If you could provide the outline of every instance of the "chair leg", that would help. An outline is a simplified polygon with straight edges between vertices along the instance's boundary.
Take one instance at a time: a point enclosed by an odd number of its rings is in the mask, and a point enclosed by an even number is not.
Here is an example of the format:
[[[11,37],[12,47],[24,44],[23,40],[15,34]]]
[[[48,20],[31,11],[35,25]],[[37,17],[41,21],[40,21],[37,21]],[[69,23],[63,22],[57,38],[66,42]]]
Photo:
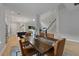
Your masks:
[[[17,57],[19,52],[20,53],[22,51],[17,51],[16,54]]]

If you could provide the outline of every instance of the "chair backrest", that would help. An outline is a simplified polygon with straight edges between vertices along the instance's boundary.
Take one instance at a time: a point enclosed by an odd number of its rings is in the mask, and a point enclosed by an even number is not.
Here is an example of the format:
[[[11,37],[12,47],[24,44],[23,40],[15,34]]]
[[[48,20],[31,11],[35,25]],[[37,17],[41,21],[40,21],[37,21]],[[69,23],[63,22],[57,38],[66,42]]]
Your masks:
[[[56,41],[59,40],[54,38],[54,34],[48,33],[47,34],[47,38],[50,40]],[[39,36],[42,37],[44,37],[45,33],[41,32]]]
[[[47,32],[47,37],[50,38],[54,38],[54,34],[48,33]],[[44,37],[45,33],[41,32],[40,35],[42,37]]]
[[[64,38],[61,40],[56,41],[54,48],[54,55],[57,56],[62,56],[64,50],[65,42],[65,38]]]
[[[34,54],[35,53],[35,49],[31,46],[25,47],[27,46],[25,46],[27,42],[22,42],[22,40],[19,40],[21,52],[22,54],[22,56],[30,56]]]

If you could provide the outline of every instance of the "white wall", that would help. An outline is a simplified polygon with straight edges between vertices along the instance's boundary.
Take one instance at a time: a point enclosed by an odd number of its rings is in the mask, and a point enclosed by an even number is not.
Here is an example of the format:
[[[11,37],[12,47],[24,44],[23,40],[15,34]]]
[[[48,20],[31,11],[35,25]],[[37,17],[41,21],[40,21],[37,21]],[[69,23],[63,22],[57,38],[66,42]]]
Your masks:
[[[20,26],[25,25],[25,23],[30,21],[30,19],[27,19],[29,18],[22,16],[24,15],[20,15],[16,12],[15,12],[12,10],[7,9],[6,12],[6,22],[8,26],[8,36],[16,35],[17,32],[21,31],[25,31],[25,28],[24,27],[20,28]]]
[[[62,34],[72,36],[79,36],[79,5],[76,7],[72,5],[74,4],[71,4],[67,6],[65,4],[61,4],[59,7],[59,32]],[[79,39],[75,39],[75,40],[79,40]],[[67,7],[68,7],[68,8],[67,9]],[[73,7],[73,8],[72,9],[72,7]]]
[[[4,9],[5,11],[4,7],[2,7],[1,3],[0,5],[0,50],[2,50],[2,48],[5,43],[5,35],[6,31],[5,22],[5,16]]]

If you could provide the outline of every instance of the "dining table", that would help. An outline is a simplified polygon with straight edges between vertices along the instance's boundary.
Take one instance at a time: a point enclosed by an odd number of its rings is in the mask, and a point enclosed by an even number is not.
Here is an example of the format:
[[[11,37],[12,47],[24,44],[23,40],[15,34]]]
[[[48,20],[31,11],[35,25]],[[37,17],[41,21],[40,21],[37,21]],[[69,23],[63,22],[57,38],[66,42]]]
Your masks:
[[[38,36],[34,38],[33,36],[28,36],[24,39],[28,39],[26,40],[30,43],[28,44],[31,44],[33,48],[37,51],[37,56],[41,56],[46,54],[46,52],[47,52],[51,49],[53,48],[54,49],[53,45],[55,42],[56,41],[50,40],[47,38],[42,37]]]

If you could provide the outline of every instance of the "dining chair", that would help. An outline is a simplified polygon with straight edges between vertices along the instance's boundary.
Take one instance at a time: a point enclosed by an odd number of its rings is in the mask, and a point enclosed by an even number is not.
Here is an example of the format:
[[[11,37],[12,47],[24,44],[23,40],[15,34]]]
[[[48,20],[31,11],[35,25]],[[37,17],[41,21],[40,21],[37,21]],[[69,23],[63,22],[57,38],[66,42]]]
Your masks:
[[[59,39],[54,39],[54,34],[50,33],[47,33],[47,36],[48,40],[57,41]],[[46,38],[44,37],[45,33],[41,32],[40,32],[39,36],[42,37]]]
[[[65,44],[65,40],[67,39],[64,38],[60,40],[57,40],[53,46],[53,48],[49,50],[46,54],[49,56],[62,56],[63,54]]]
[[[54,34],[48,33],[47,32],[47,37],[50,38],[54,38]],[[39,36],[42,37],[44,37],[45,33],[41,32],[40,32]]]
[[[34,54],[35,53],[35,49],[31,46],[27,46],[29,47],[25,46],[25,43],[21,41],[23,40],[19,40],[20,47],[22,56],[30,56]]]

